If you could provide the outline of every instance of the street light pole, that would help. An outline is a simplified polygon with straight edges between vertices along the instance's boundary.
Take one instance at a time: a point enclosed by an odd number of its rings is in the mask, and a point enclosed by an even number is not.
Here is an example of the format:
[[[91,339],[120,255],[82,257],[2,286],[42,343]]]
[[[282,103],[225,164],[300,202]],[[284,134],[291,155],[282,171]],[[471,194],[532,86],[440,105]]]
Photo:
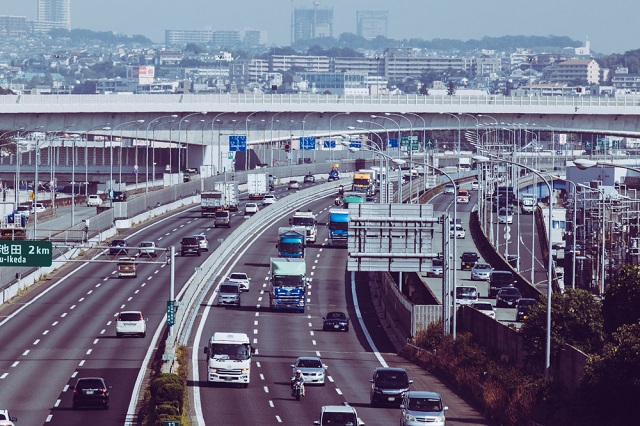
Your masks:
[[[334,114],[330,117],[329,124],[329,142],[330,158],[330,162],[333,163],[333,148],[331,147],[332,141],[332,121],[334,117],[341,115],[348,115],[351,113],[349,112],[341,112],[339,113]]]
[[[171,115],[167,115],[158,117],[150,121],[147,126],[146,131],[145,137],[146,141],[146,163],[145,172],[146,176],[145,183],[145,193],[149,193],[149,144],[150,146],[149,137],[149,130],[151,126],[154,122],[158,121],[164,118],[177,118],[176,114]],[[152,179],[155,180],[155,149],[153,149],[152,172]],[[153,143],[155,148],[155,128],[154,126],[153,137]]]
[[[181,126],[182,122],[186,120],[187,118],[198,114],[203,115],[203,116],[207,114],[207,111],[200,111],[202,112],[197,112],[189,114],[184,117],[179,121],[178,130],[178,134],[180,135]],[[185,168],[188,168],[188,152],[187,133],[188,128],[186,131],[185,129],[186,153],[186,157]]]

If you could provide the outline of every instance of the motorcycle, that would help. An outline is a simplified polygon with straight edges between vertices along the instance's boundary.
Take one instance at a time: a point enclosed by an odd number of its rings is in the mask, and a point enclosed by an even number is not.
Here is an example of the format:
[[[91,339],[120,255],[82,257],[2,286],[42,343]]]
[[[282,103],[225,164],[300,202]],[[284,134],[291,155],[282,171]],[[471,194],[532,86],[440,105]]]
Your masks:
[[[305,396],[304,383],[299,381],[295,381],[292,385],[292,394],[295,398],[298,402],[301,398],[301,397]]]

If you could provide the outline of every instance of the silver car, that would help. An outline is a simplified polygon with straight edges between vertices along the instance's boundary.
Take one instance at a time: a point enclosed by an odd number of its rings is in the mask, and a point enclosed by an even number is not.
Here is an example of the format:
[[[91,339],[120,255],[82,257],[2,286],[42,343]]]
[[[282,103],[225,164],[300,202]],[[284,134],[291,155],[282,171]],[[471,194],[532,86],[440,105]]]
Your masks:
[[[201,251],[209,251],[209,244],[207,238],[204,234],[199,234],[197,235],[193,235],[193,237],[197,239]]]
[[[478,281],[478,280],[485,281],[489,281],[491,273],[493,269],[489,263],[483,262],[477,262],[474,266],[471,271],[471,280]]]
[[[326,365],[324,365],[319,357],[299,357],[294,364],[291,365],[293,376],[297,370],[301,370],[304,378],[305,384],[314,384],[325,385],[325,375]]]
[[[433,258],[432,261],[432,266],[427,269],[427,271],[426,275],[429,277],[442,277],[443,275],[443,260],[438,258]]]
[[[155,242],[151,241],[142,241],[139,245],[139,256],[143,256],[156,257],[156,247]]]
[[[445,426],[445,412],[449,408],[443,405],[442,398],[438,393],[426,391],[409,391],[404,393],[401,405],[401,417],[400,424],[403,426],[423,426],[427,424],[430,426]]]

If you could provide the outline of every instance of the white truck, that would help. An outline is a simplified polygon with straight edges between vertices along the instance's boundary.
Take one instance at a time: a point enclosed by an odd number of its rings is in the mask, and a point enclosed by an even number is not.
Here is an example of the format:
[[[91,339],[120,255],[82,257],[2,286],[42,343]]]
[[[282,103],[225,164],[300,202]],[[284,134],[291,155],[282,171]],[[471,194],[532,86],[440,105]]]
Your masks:
[[[252,356],[254,349],[251,345],[248,335],[244,333],[226,332],[215,332],[210,339],[207,346],[204,348],[204,352],[207,356],[207,380],[211,383],[224,383],[239,384],[246,388],[250,382],[250,375]]]
[[[216,211],[223,209],[224,202],[223,195],[222,191],[213,191],[209,192],[205,192],[201,193],[201,217],[214,216]]]
[[[238,182],[233,181],[231,182],[219,182],[215,183],[215,190],[221,192],[223,195],[222,206],[224,210],[233,211],[235,212],[238,211],[239,198],[238,191]]]
[[[525,193],[521,195],[520,206],[521,212],[524,214],[532,214],[534,210],[537,201],[535,195],[527,193]]]
[[[247,180],[249,199],[263,199],[265,195],[269,192],[269,178],[267,174],[262,174],[254,173],[247,175]]]
[[[290,225],[297,227],[304,227],[306,231],[306,241],[315,243],[317,238],[317,221],[315,216],[312,211],[302,212],[304,211],[296,211],[293,216],[289,221]]]

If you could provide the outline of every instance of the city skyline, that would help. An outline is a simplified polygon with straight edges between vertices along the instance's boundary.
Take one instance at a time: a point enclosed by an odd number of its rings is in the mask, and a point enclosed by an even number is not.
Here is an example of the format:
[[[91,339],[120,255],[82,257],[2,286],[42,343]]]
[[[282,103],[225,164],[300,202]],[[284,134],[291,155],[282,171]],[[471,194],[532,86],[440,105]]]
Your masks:
[[[610,19],[605,20],[597,11],[603,7],[595,0],[585,0],[578,6],[547,0],[539,0],[530,8],[531,3],[522,2],[522,7],[515,2],[507,0],[488,0],[484,2],[461,0],[446,3],[423,0],[408,0],[400,3],[387,0],[353,0],[348,2],[333,0],[321,0],[318,8],[333,8],[334,24],[333,33],[336,37],[345,32],[357,33],[356,11],[361,10],[389,10],[388,37],[397,40],[416,38],[427,40],[438,39],[468,40],[510,35],[565,36],[584,42],[588,38],[594,51],[600,53],[619,53],[640,48],[635,32],[635,11],[640,11],[640,5],[630,0],[617,0]],[[290,45],[291,33],[291,0],[273,0],[269,2],[259,2],[255,0],[242,0],[224,5],[224,10],[208,0],[184,0],[179,8],[175,9],[175,3],[168,0],[139,0],[135,2],[112,0],[109,8],[96,8],[95,2],[71,0],[71,27],[133,35],[143,35],[158,43],[162,43],[166,29],[183,30],[242,30],[248,28],[267,31],[268,45]],[[29,20],[36,20],[37,0],[18,2],[1,0],[0,15],[26,16]],[[294,0],[294,7],[314,8],[311,1]],[[616,15],[617,10],[626,12]]]

